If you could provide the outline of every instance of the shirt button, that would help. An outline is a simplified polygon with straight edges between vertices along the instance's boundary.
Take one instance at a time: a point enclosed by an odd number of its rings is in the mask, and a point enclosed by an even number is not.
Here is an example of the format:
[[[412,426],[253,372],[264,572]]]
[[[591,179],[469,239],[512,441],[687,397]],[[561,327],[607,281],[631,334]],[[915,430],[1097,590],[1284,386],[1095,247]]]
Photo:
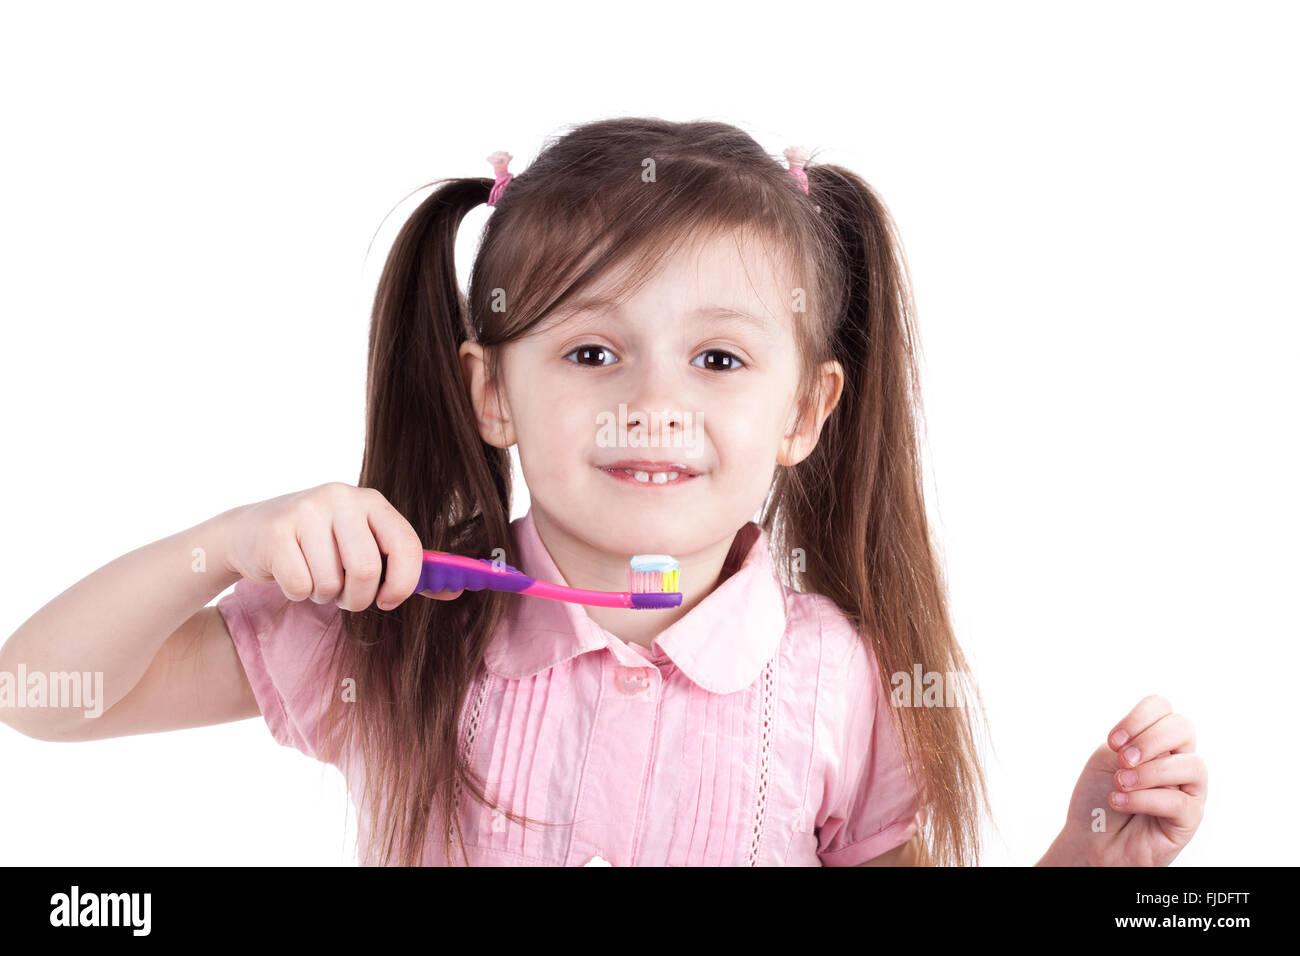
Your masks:
[[[612,866],[611,862],[604,859],[598,854],[596,854],[583,865],[586,866]]]
[[[616,668],[614,675],[615,686],[619,692],[628,695],[635,695],[645,693],[652,685],[651,673],[653,669],[649,667],[630,667],[621,665]]]

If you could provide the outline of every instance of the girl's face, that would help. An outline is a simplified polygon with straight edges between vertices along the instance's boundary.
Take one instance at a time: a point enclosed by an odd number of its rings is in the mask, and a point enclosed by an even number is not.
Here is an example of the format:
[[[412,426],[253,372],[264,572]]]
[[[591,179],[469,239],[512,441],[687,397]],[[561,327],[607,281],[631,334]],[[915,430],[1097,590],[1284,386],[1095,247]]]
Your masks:
[[[517,443],[537,527],[559,564],[557,549],[574,559],[588,580],[576,585],[625,589],[628,557],[638,553],[669,553],[682,562],[683,584],[690,579],[689,559],[706,555],[719,566],[737,530],[763,506],[777,464],[793,465],[807,456],[840,392],[843,375],[837,363],[826,363],[818,409],[801,433],[793,433],[798,368],[793,323],[812,320],[797,308],[801,297],[762,248],[735,235],[675,251],[658,273],[622,302],[595,302],[609,286],[604,284],[548,319],[527,336],[502,347],[501,396],[492,395],[478,344],[467,341],[460,351],[485,441],[502,448]],[[609,467],[631,459],[681,465],[695,474],[643,485]]]

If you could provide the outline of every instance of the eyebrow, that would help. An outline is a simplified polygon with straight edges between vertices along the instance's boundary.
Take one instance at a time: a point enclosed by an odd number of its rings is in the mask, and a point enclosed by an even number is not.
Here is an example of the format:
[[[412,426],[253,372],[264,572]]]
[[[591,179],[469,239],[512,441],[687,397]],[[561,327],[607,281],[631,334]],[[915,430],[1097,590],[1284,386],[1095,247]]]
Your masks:
[[[698,307],[689,313],[690,317],[702,319],[709,318],[749,325],[759,332],[768,334],[772,331],[770,322],[745,310],[722,304],[711,304]],[[591,295],[580,299],[569,305],[561,308],[558,313],[564,317],[555,325],[561,324],[582,313],[601,310],[613,307],[616,311],[620,303],[615,299],[605,295]]]

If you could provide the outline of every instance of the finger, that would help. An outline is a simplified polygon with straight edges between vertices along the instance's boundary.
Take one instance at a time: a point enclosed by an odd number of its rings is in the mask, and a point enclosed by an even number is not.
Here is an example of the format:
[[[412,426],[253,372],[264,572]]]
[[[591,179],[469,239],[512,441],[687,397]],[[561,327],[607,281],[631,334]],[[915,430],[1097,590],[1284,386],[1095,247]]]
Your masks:
[[[318,604],[333,604],[344,584],[344,570],[339,557],[329,522],[322,516],[302,520],[298,526],[297,539],[311,574],[312,582],[311,600]]]
[[[463,589],[460,590],[432,592],[427,590],[418,592],[421,595],[429,598],[441,600],[454,600],[463,593]]]
[[[416,590],[423,567],[423,550],[418,535],[410,524],[383,496],[376,492],[376,502],[366,513],[369,528],[384,558],[384,574],[378,597],[379,608],[388,610],[402,603]]]
[[[1150,695],[1139,702],[1113,729],[1107,739],[1112,750],[1120,751],[1123,746],[1161,718],[1174,711],[1166,700],[1158,695]]]
[[[354,612],[365,610],[373,603],[380,581],[381,561],[379,548],[363,512],[355,509],[341,509],[334,513],[333,531],[343,563],[344,571],[343,591],[337,602],[341,608]]]
[[[302,552],[295,534],[292,530],[287,530],[282,534],[278,535],[272,545],[268,568],[274,580],[280,585],[282,592],[290,600],[296,602],[304,600],[312,593],[313,581],[308,564]]]
[[[1177,787],[1194,798],[1198,798],[1204,795],[1208,779],[1208,768],[1200,756],[1193,753],[1178,753],[1154,758],[1133,769],[1119,769],[1115,775],[1116,788],[1125,792],[1156,787]]]
[[[1126,792],[1111,792],[1110,799],[1112,807],[1122,812],[1132,814],[1144,814],[1168,820],[1175,827],[1195,829],[1199,823],[1201,813],[1198,803],[1192,796],[1177,788],[1164,787]]]
[[[1171,714],[1161,718],[1122,747],[1119,753],[1121,764],[1132,768],[1164,753],[1185,753],[1195,751],[1195,736],[1193,724],[1185,715]]]

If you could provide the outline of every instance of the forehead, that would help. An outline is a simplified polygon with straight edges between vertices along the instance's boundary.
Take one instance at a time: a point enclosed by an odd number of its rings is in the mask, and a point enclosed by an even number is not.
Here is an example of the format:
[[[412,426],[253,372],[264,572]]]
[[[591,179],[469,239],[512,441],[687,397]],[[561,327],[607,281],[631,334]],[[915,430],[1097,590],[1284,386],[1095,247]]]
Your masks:
[[[723,322],[761,332],[774,333],[784,325],[783,318],[790,309],[795,290],[793,275],[783,257],[768,244],[732,232],[721,236],[693,241],[673,248],[646,273],[638,277],[627,264],[610,271],[558,306],[538,328],[538,332],[556,329],[582,317],[597,314],[614,319],[631,317],[645,310],[691,321]]]

